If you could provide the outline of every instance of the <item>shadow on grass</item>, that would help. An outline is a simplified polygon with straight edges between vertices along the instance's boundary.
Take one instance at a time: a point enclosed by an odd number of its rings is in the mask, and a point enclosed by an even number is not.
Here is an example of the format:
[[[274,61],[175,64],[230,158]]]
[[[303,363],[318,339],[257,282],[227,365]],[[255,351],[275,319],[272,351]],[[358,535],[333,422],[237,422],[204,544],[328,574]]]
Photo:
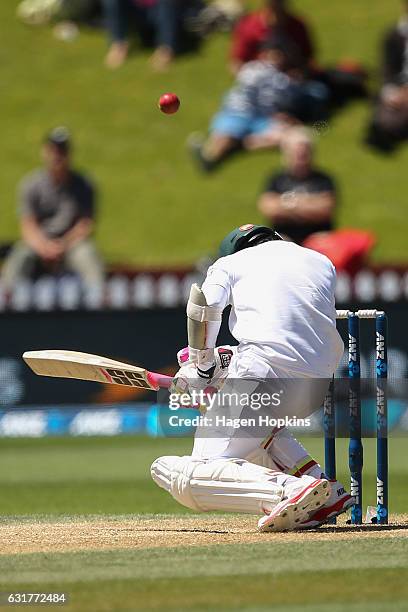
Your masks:
[[[376,532],[400,530],[408,530],[408,523],[393,523],[391,524],[367,524],[355,525],[350,524],[337,526],[338,525],[326,525],[319,528],[318,529],[308,530],[308,532],[325,533],[341,533],[368,532]]]

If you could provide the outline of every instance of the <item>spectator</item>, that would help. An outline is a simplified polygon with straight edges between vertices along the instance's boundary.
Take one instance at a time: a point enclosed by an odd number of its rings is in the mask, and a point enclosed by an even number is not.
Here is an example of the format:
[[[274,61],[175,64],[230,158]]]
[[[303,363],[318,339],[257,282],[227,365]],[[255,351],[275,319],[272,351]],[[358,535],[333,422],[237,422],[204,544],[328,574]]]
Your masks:
[[[231,54],[231,66],[234,73],[238,71],[244,63],[257,59],[263,44],[274,35],[283,35],[291,41],[292,45],[296,46],[303,68],[312,62],[314,50],[310,32],[304,21],[289,12],[286,7],[288,0],[267,0],[264,8],[241,18],[234,30]]]
[[[127,58],[129,50],[128,32],[130,21],[134,22],[143,42],[153,39],[155,50],[152,56],[151,61],[153,68],[159,71],[166,69],[179,49],[183,15],[189,3],[182,0],[103,0],[106,24],[111,41],[110,47],[105,60],[106,65],[111,68],[119,68]]]
[[[15,245],[5,262],[2,273],[4,285],[9,289],[23,279],[31,277],[40,266],[43,271],[54,273],[64,269],[76,272],[87,285],[100,285],[103,281],[103,267],[90,236],[94,227],[95,204],[94,188],[86,178],[71,168],[70,161],[70,140],[68,131],[63,127],[56,128],[47,136],[42,150],[45,168],[32,173],[22,181],[20,192],[21,200],[21,224],[22,240]]]
[[[315,82],[319,82],[325,85],[330,95],[330,108],[333,110],[342,106],[350,99],[366,97],[367,93],[366,86],[367,74],[361,65],[352,59],[342,60],[332,67],[322,68],[316,61],[312,34],[308,25],[299,17],[287,10],[288,0],[266,0],[263,8],[242,18],[235,27],[231,52],[231,68],[234,73],[245,63],[257,59],[263,43],[270,37],[277,34],[286,37],[297,51],[299,66],[308,77]]]
[[[277,232],[300,245],[311,233],[332,230],[334,223],[334,214],[337,197],[334,182],[328,175],[316,169],[313,164],[313,143],[308,131],[302,127],[295,127],[290,130],[283,142],[283,150],[286,169],[270,177],[267,181],[265,189],[258,202],[258,208],[267,221]]]
[[[99,0],[22,0],[17,7],[17,15],[25,24],[37,26],[60,21],[67,21],[86,22],[92,19],[98,12],[99,4]]]
[[[190,31],[195,32],[204,38],[214,31],[231,32],[236,23],[242,16],[244,12],[241,0],[212,0],[205,2],[201,5],[201,0],[192,0],[192,6],[196,8],[191,16],[187,16],[187,24]]]
[[[386,36],[383,49],[383,85],[374,109],[374,115],[367,138],[367,143],[383,151],[392,151],[398,143],[408,137],[408,1],[404,0],[405,12],[397,25]]]
[[[275,147],[280,145],[281,139],[288,127],[299,119],[305,121],[311,118],[307,116],[309,109],[314,113],[324,106],[325,86],[318,83],[310,87],[310,83],[303,81],[298,72],[295,76],[290,75],[296,66],[296,54],[287,39],[276,36],[264,43],[258,59],[243,66],[238,73],[235,86],[227,93],[221,109],[212,120],[209,138],[205,141],[197,135],[191,135],[189,143],[192,152],[201,169],[208,172],[212,170],[230,153],[242,146],[248,150],[265,147]]]

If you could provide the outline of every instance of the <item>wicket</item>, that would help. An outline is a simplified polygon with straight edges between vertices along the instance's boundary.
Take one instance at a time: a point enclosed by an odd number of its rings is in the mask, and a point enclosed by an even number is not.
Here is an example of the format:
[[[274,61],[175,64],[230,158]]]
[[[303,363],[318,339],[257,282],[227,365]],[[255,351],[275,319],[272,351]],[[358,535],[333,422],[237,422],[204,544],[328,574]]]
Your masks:
[[[363,457],[360,385],[361,381],[360,360],[360,320],[375,319],[376,381],[376,426],[377,448],[377,488],[376,492],[377,510],[376,522],[382,524],[388,523],[388,431],[386,381],[388,372],[387,353],[387,318],[385,312],[374,310],[360,310],[356,312],[342,310],[337,312],[337,319],[348,319],[348,375],[349,383],[348,396],[349,418],[349,464],[351,484],[350,491],[355,500],[351,510],[351,523],[356,524],[362,524],[363,502]],[[323,423],[325,443],[325,471],[328,479],[336,479],[336,430],[335,397],[335,380],[333,376],[323,407]]]

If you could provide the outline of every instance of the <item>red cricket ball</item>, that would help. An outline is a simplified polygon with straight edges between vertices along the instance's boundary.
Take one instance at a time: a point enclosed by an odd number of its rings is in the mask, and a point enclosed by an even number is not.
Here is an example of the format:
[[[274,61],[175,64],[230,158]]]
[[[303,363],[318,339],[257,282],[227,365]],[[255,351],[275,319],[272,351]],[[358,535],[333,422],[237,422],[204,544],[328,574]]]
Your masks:
[[[173,114],[177,112],[180,106],[180,101],[177,95],[173,93],[165,93],[160,97],[158,105],[161,111],[166,114]]]

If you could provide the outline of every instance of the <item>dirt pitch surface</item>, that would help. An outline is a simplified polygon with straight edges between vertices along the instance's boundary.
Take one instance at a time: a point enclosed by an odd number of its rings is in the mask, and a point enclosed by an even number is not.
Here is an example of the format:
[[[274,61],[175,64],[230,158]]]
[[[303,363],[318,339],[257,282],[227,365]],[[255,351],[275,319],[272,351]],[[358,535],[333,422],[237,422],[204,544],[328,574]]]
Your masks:
[[[391,524],[386,526],[374,525],[365,525],[359,526],[347,525],[343,519],[335,526],[323,526],[318,529],[300,532],[280,533],[258,533],[256,529],[257,517],[251,516],[223,516],[208,515],[170,516],[157,516],[70,518],[48,521],[14,521],[0,523],[0,554],[30,553],[41,552],[45,553],[90,550],[101,550],[208,545],[264,542],[277,540],[284,541],[337,540],[359,537],[395,537],[408,535],[408,515],[393,516]]]

